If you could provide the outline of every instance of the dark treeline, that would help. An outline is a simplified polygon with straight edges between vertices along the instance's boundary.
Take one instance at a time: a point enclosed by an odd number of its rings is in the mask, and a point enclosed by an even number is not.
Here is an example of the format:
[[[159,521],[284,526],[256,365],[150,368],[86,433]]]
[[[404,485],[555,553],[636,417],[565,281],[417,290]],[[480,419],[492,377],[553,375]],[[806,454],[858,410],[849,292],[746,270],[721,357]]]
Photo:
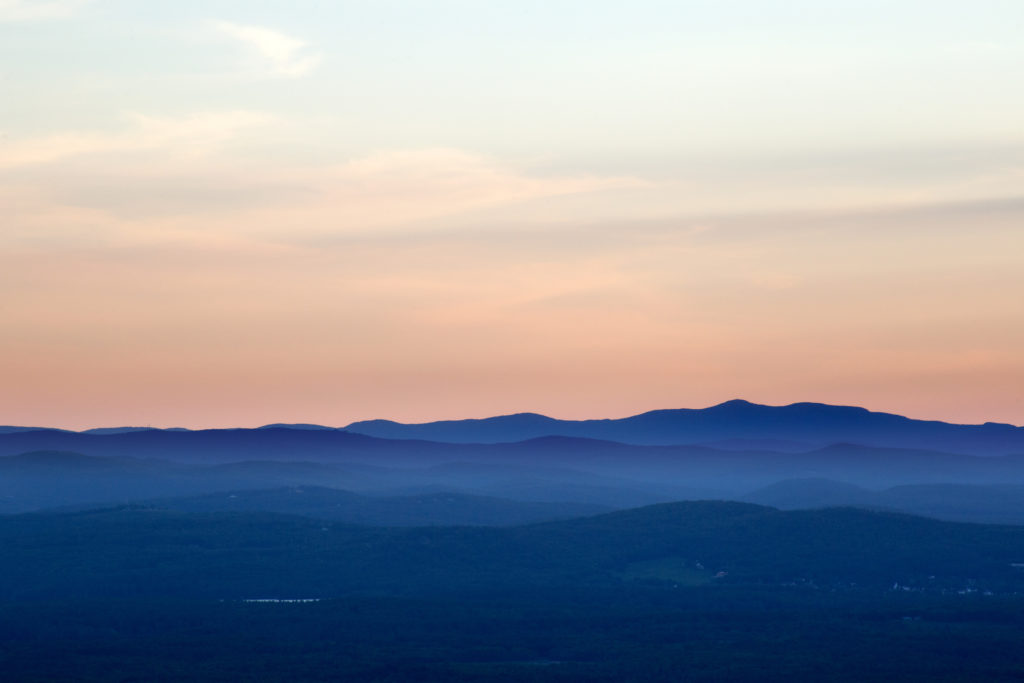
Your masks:
[[[539,589],[484,595],[466,593],[441,599],[381,597],[348,598],[304,604],[279,604],[181,600],[50,601],[31,605],[0,603],[0,659],[6,680],[34,683],[57,681],[666,681],[1017,681],[1024,665],[1022,599],[833,593],[794,588],[734,587],[664,589],[634,584],[614,590]]]

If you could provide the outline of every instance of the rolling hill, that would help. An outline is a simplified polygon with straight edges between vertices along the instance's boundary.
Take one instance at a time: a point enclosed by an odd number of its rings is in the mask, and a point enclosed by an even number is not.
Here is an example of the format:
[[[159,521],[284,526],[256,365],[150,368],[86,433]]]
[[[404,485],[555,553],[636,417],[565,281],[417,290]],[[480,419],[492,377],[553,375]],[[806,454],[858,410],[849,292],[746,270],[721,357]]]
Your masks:
[[[876,491],[824,479],[799,479],[782,481],[742,496],[740,500],[787,509],[807,509],[842,506],[851,506],[898,511],[940,519],[969,522],[1024,525],[1024,486],[1005,484],[979,485],[955,484],[927,484],[898,486]]]
[[[1024,589],[1024,527],[961,524],[846,508],[810,511],[784,511],[742,503],[694,502],[659,505],[559,522],[504,528],[465,527],[379,528],[353,526],[266,513],[180,513],[130,508],[69,514],[35,514],[0,518],[1,573],[0,600],[46,599],[88,594],[93,597],[191,597],[195,598],[332,597],[359,594],[430,595],[531,586],[621,586],[639,580],[653,585],[704,584],[810,585],[838,589],[890,590],[893,584],[930,592],[977,590],[1008,593]]]

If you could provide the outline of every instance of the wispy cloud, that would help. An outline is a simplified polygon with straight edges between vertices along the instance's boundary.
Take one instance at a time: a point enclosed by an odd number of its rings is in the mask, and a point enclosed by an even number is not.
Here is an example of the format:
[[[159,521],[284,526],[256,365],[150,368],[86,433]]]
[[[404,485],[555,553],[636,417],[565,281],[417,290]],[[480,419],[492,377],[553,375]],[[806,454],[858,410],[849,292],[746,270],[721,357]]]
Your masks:
[[[125,115],[130,124],[122,131],[105,133],[73,131],[20,140],[0,141],[0,170],[47,164],[82,155],[131,152],[161,149],[179,154],[202,154],[231,138],[242,129],[269,122],[272,117],[264,113],[245,111],[234,111],[199,114],[181,118],[154,117],[138,114]]]
[[[282,124],[260,113],[243,111],[200,114],[182,118],[157,118],[134,115],[120,132],[73,131],[0,143],[0,211],[8,220],[0,243],[65,239],[73,243],[81,236],[137,242],[163,241],[170,235],[205,245],[218,238],[309,244],[350,236],[392,233],[430,234],[438,229],[437,221],[472,220],[473,213],[555,198],[598,194],[643,184],[634,178],[538,175],[515,165],[456,149],[389,150],[334,164],[290,164],[257,155],[239,158],[233,151],[254,128],[272,137]]]
[[[0,22],[12,22],[57,19],[64,18],[71,15],[80,7],[86,4],[91,0],[0,0]]]
[[[257,53],[274,76],[293,78],[307,75],[322,62],[322,55],[309,52],[307,42],[268,28],[221,21],[212,23],[218,32],[242,43]]]

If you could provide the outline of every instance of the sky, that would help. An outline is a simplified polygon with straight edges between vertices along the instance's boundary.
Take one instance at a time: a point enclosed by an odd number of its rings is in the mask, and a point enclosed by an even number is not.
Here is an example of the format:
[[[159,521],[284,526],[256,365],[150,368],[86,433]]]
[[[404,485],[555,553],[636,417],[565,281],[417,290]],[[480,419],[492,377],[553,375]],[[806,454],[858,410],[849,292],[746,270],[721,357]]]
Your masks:
[[[485,0],[178,0],[0,0],[0,423],[81,428],[118,425],[216,427],[302,421],[338,426],[367,418],[425,421],[532,411],[563,418],[620,417],[658,408],[703,407],[738,397],[772,405],[814,400],[958,422],[1024,422],[1024,4],[1017,0],[682,0],[489,2]]]

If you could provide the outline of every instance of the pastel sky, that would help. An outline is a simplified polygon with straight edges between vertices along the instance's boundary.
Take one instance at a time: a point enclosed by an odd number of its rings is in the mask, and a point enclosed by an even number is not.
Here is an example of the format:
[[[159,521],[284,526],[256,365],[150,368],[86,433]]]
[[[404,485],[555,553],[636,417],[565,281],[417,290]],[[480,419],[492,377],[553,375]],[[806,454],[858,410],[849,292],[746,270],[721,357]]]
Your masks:
[[[176,0],[0,0],[0,423],[58,426],[249,426],[278,421],[336,424],[377,417],[416,421],[534,411],[567,418],[626,416],[654,408],[706,406],[736,397],[773,405],[805,400],[857,405],[937,420],[1024,422],[1024,4],[1019,0],[516,0]]]

